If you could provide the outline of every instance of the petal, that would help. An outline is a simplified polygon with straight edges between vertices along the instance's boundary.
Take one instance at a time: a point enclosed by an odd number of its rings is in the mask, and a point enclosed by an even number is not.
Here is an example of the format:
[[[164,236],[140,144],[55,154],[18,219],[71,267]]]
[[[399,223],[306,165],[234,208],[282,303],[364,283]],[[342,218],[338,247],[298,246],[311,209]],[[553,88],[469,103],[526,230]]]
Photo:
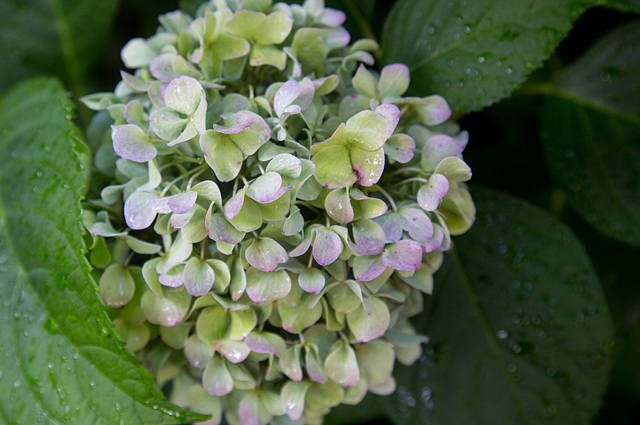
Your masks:
[[[279,88],[274,97],[273,102],[274,111],[278,117],[282,116],[286,107],[292,104],[299,95],[301,91],[299,83],[295,80],[288,80]]]
[[[356,385],[360,380],[360,373],[355,353],[352,347],[347,343],[342,340],[338,340],[333,345],[324,363],[325,370],[329,378],[340,385],[346,387],[351,387]]]
[[[333,145],[325,148],[316,153],[312,159],[315,165],[315,169],[314,176],[318,183],[331,189],[349,186],[357,181],[357,175],[352,166],[349,153],[349,149],[344,145]]]
[[[375,151],[371,151],[365,150],[357,146],[352,146],[350,150],[350,158],[353,169],[357,174],[357,182],[363,186],[369,187],[377,183],[381,176],[384,169],[385,161],[384,151],[381,147]]]
[[[399,121],[401,115],[400,110],[397,106],[390,103],[383,103],[376,108],[374,111],[383,117],[387,120],[388,126],[387,138],[391,137],[396,128]]]
[[[449,182],[446,177],[440,174],[435,174],[431,176],[426,184],[419,189],[417,196],[417,200],[420,206],[427,211],[435,211],[443,197],[446,195],[449,189]]]
[[[277,172],[266,172],[266,173],[256,178],[249,186],[246,191],[246,195],[257,202],[262,203],[269,203],[274,201],[281,196],[280,190],[282,183],[282,177]]]
[[[352,80],[352,84],[357,92],[369,98],[375,98],[377,93],[377,86],[378,82],[372,73],[362,64],[360,64],[356,73]]]
[[[291,279],[285,270],[274,271],[269,273],[261,271],[255,268],[251,268],[246,272],[247,282],[246,292],[250,299],[257,304],[264,305],[270,304],[287,296],[291,289]]]
[[[154,158],[157,154],[157,150],[145,132],[135,125],[128,124],[117,127],[113,130],[112,137],[114,150],[118,156],[138,163],[146,162]]]
[[[184,76],[180,76],[172,79],[165,91],[164,98],[166,106],[177,112],[186,115],[191,115],[196,112],[201,103],[206,101],[204,97],[204,90],[198,81],[192,77]]]
[[[369,316],[362,306],[347,315],[347,323],[357,342],[368,342],[383,335],[387,331],[390,320],[389,310],[386,304],[380,299],[375,297],[371,297],[372,311]]]
[[[395,99],[401,96],[405,93],[409,86],[410,79],[409,68],[403,64],[392,64],[384,67],[381,72],[378,87],[379,100],[382,100],[388,97]]]
[[[347,135],[346,136],[347,141],[351,142],[358,145],[367,150],[372,151],[378,149],[383,145],[387,138],[389,127],[387,120],[376,112],[370,110],[366,110],[358,113],[349,119],[346,124]]]
[[[320,265],[325,266],[333,263],[341,254],[343,247],[340,237],[334,232],[326,228],[322,227],[317,229],[315,239],[313,245],[313,257]]]
[[[373,256],[369,255],[359,255],[354,259],[353,270],[354,274],[357,280],[364,282],[368,282],[375,279],[384,273],[387,267],[380,255]]]
[[[446,135],[439,134],[431,137],[426,141],[423,147],[422,152],[421,167],[427,171],[434,171],[439,163],[446,157],[456,157],[460,155],[464,149],[464,145],[456,139]]]
[[[403,220],[403,226],[411,238],[419,242],[426,241],[432,237],[434,228],[432,223],[428,216],[422,211],[416,208],[408,208],[401,210],[400,215]]]
[[[235,134],[240,132],[253,125],[253,118],[248,114],[240,112],[234,114],[230,117],[226,119],[224,125],[213,124],[213,129],[219,133],[230,134]]]
[[[226,137],[213,130],[207,130],[200,136],[200,146],[205,156],[205,160],[213,170],[219,180],[223,182],[233,180],[238,174],[242,166],[243,160],[243,154],[233,142]]]
[[[174,78],[179,75],[174,71],[173,67],[173,63],[176,56],[175,54],[166,53],[160,55],[156,57],[151,61],[149,70],[152,76],[158,80],[163,82],[168,83]]]
[[[420,268],[422,261],[422,255],[423,251],[421,245],[417,242],[409,240],[402,240],[393,244],[388,248],[385,251],[382,256],[384,263],[388,266],[396,270],[408,271]]]
[[[325,284],[325,278],[321,271],[317,269],[313,268],[304,268],[298,276],[298,283],[301,289],[309,293],[318,293],[324,288]]]
[[[137,190],[125,200],[124,211],[125,220],[128,227],[134,230],[139,230],[144,229],[150,226],[156,217],[156,211],[147,205],[147,201],[151,200],[158,195],[154,192],[141,190]]]
[[[385,243],[393,243],[398,241],[402,238],[402,234],[404,226],[404,221],[402,217],[396,212],[389,212],[385,214],[375,219],[375,220],[382,228],[385,234]]]
[[[253,155],[262,145],[268,141],[271,136],[271,129],[261,116],[257,114],[249,112],[243,112],[253,118],[253,124],[242,131],[238,133],[229,135],[230,140],[246,155]]]
[[[332,219],[341,224],[346,224],[352,221],[354,217],[354,211],[350,201],[349,192],[344,188],[339,188],[331,191],[325,199],[324,206],[327,213]]]
[[[413,159],[415,151],[415,140],[406,134],[399,133],[392,136],[388,139],[384,145],[384,150],[386,155],[400,163],[407,163]]]
[[[174,213],[179,214],[183,214],[188,212],[192,208],[195,203],[197,197],[197,193],[192,191],[186,191],[186,192],[168,197],[168,206]]]
[[[157,109],[152,112],[149,119],[151,129],[163,140],[170,142],[175,141],[184,131],[188,123],[188,119],[182,117],[172,110],[166,107],[164,108]]]
[[[288,256],[284,248],[274,240],[270,238],[262,237],[254,240],[245,252],[245,258],[250,265],[264,272],[270,272],[274,270],[279,263],[284,263],[288,260]]]
[[[215,274],[210,265],[196,257],[192,257],[187,263],[184,269],[183,275],[185,288],[190,295],[197,297],[207,294],[211,289],[215,280]]]
[[[236,217],[243,207],[245,198],[244,197],[245,193],[245,189],[243,188],[235,194],[232,198],[228,200],[224,207],[225,216],[230,220],[232,220]]]
[[[375,255],[379,254],[383,251],[385,244],[385,234],[381,226],[372,220],[361,219],[355,222],[352,227],[356,248],[355,252],[359,255]]]
[[[346,14],[342,11],[330,8],[325,8],[319,22],[320,23],[328,26],[335,27],[339,26],[343,24],[346,18]]]
[[[418,115],[423,123],[428,126],[434,126],[442,123],[449,119],[452,113],[451,109],[444,98],[438,95],[433,95],[423,98],[425,102],[418,110]]]

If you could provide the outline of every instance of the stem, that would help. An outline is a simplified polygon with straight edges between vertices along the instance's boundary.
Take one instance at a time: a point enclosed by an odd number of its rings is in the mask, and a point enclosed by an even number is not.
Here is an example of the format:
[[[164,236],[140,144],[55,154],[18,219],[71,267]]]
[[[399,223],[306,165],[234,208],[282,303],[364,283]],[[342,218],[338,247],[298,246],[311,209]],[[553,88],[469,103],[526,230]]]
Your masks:
[[[385,190],[380,187],[378,187],[378,189],[387,199],[391,205],[392,208],[394,212],[397,212],[397,208],[395,203],[390,195]]]
[[[427,183],[428,181],[427,179],[420,177],[411,177],[413,178],[409,178],[396,183],[391,186],[392,187],[400,186],[401,185],[412,182],[418,182]]]
[[[172,187],[179,181],[190,175],[198,172],[204,170],[204,166],[200,166],[192,169],[179,176],[170,182],[162,191],[160,195],[160,196],[164,196],[168,190]]]

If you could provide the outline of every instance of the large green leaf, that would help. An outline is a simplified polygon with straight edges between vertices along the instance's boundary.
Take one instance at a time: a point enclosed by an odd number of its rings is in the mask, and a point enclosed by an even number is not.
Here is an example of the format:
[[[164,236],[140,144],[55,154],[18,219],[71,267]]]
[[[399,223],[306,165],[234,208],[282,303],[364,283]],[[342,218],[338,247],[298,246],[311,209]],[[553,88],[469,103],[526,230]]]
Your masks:
[[[397,391],[384,402],[389,416],[396,424],[498,424],[503,425],[549,424],[568,425],[588,423],[599,407],[609,371],[612,330],[612,323],[595,273],[582,246],[565,226],[531,205],[501,193],[487,190],[473,190],[478,212],[477,222],[467,234],[455,240],[457,247],[439,273],[433,296],[427,298],[419,330],[431,338],[424,348],[426,354],[413,367],[396,367]]]
[[[21,79],[43,74],[64,76],[77,90],[82,83],[82,75],[89,65],[99,57],[108,39],[111,22],[119,5],[119,0],[2,0],[0,4],[0,51],[4,53],[3,64],[0,68],[0,90],[5,89]]]
[[[604,234],[634,245],[640,245],[640,54],[640,21],[633,21],[615,30],[593,46],[582,58],[562,72],[555,80],[557,86],[550,88],[553,95],[544,101],[542,120],[542,137],[551,173],[555,180],[564,190],[571,205],[588,221]]]
[[[400,0],[395,5],[385,24],[383,39],[384,63],[403,62],[411,69],[411,91],[420,95],[437,93],[445,97],[456,111],[477,110],[509,95],[534,69],[538,68],[567,34],[573,22],[589,4],[589,1],[567,0]]]
[[[168,403],[154,384],[154,379],[115,337],[96,291],[96,285],[88,276],[89,268],[84,256],[79,202],[84,181],[78,152],[82,153],[83,143],[71,119],[72,106],[62,86],[51,78],[27,81],[9,92],[0,104],[0,261],[0,353],[0,424],[135,424],[182,423],[203,418]]]

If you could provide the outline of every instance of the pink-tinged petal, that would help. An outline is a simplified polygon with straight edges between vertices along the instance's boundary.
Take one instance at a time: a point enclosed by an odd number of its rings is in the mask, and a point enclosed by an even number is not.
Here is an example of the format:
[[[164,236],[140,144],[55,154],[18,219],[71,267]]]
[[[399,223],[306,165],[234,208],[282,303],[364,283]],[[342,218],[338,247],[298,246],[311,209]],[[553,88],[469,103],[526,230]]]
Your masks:
[[[239,133],[254,124],[254,121],[252,117],[245,113],[239,112],[226,119],[224,125],[213,124],[213,129],[219,133],[228,134],[235,134]]]
[[[156,57],[151,61],[150,68],[150,72],[152,76],[156,78],[156,79],[165,83],[169,82],[178,75],[173,69],[173,64],[175,59],[177,55],[168,53],[162,54]]]
[[[323,37],[329,50],[331,50],[344,47],[348,45],[350,41],[350,35],[348,31],[344,28],[340,27],[333,31]]]
[[[390,103],[383,103],[376,108],[374,111],[386,119],[388,123],[388,128],[387,139],[392,136],[396,128],[400,118],[401,113],[399,108],[397,106]]]
[[[423,147],[421,163],[422,167],[427,171],[434,171],[439,163],[446,157],[456,157],[460,155],[464,149],[464,145],[456,139],[446,135],[434,135],[426,141]]]
[[[222,340],[224,341],[214,341],[213,344],[214,349],[220,353],[230,362],[236,364],[241,363],[247,358],[251,351],[246,345],[243,341]]]
[[[272,354],[280,356],[286,351],[286,345],[282,337],[276,334],[275,333],[254,331],[246,337],[244,341],[249,348],[254,352],[264,354]]]
[[[387,140],[384,146],[384,150],[386,155],[400,163],[407,163],[413,159],[415,151],[415,142],[413,138],[405,134],[400,133],[392,136]]]
[[[426,241],[421,243],[424,253],[429,253],[438,249],[442,247],[444,240],[445,235],[444,231],[440,225],[436,224],[435,223],[433,235],[430,239]]]
[[[288,256],[284,248],[274,240],[270,238],[260,238],[254,240],[245,252],[245,258],[250,265],[264,272],[270,272],[274,270],[279,263],[284,263],[288,260]]]
[[[212,215],[211,219],[212,229],[219,237],[223,241],[230,244],[236,244],[242,241],[245,235],[246,234],[237,230],[226,220],[222,214],[217,213]],[[210,234],[211,237],[211,231]]]
[[[256,178],[249,186],[246,191],[246,195],[257,202],[262,203],[269,203],[274,201],[280,197],[278,196],[282,183],[282,178],[278,172],[268,172]]]
[[[394,212],[387,212],[387,213],[375,219],[376,223],[378,223],[382,228],[385,234],[385,243],[393,243],[398,241],[402,238],[403,228],[403,219],[398,213]]]
[[[260,402],[259,398],[257,394],[253,392],[249,392],[244,395],[239,404],[238,409],[238,417],[242,425],[263,425],[260,420]]]
[[[370,281],[382,275],[387,267],[383,260],[381,255],[372,256],[366,255],[355,257],[353,268],[354,274],[357,280],[364,282]]]
[[[298,283],[301,289],[309,293],[318,293],[324,288],[325,284],[325,278],[321,271],[315,268],[304,268],[298,276]]]
[[[302,112],[310,106],[312,102],[314,97],[315,91],[314,83],[306,76],[299,84],[300,89],[300,93],[295,101],[296,104],[300,106]]]
[[[356,245],[350,248],[359,255],[375,255],[379,254],[383,251],[385,244],[385,234],[381,226],[372,220],[361,219],[355,222],[352,226],[355,244]]]
[[[362,306],[352,312],[347,314],[347,323],[357,342],[367,342],[384,335],[389,326],[390,320],[390,315],[389,310],[384,301],[376,297],[371,297],[371,311],[369,315]]]
[[[204,261],[197,257],[192,257],[187,263],[184,268],[183,275],[185,288],[190,295],[197,297],[207,294],[211,289],[215,280],[215,273],[211,266]]]
[[[399,212],[403,220],[403,226],[411,238],[419,242],[426,241],[432,237],[434,229],[431,221],[427,215],[422,211],[416,208],[407,208]]]
[[[384,169],[385,162],[384,149],[380,148],[373,152],[362,149],[356,146],[352,146],[350,150],[350,157],[352,166],[357,175],[357,181],[361,186],[370,187],[377,183],[381,176]]]
[[[315,94],[321,95],[325,95],[332,92],[338,85],[340,81],[339,77],[335,75],[328,75],[330,76],[320,78],[312,81],[315,89]]]
[[[186,115],[194,114],[202,102],[206,102],[203,88],[197,80],[191,77],[185,76],[179,76],[171,80],[165,91],[164,99],[166,106],[179,113]]]
[[[119,232],[115,230],[109,222],[95,222],[88,231],[92,234],[106,237],[112,237],[123,236],[127,234],[127,232]]]
[[[289,381],[283,385],[281,392],[281,397],[287,414],[292,421],[297,421],[301,418],[304,411],[306,393],[311,384],[308,382],[295,382]]]
[[[203,388],[211,395],[217,397],[221,397],[230,393],[234,387],[234,381],[225,363],[221,358],[214,356],[209,361],[204,371],[202,379]]]
[[[193,208],[186,213],[182,214],[172,214],[170,220],[170,224],[172,228],[179,229],[187,225],[196,212],[196,208]]]
[[[297,247],[292,250],[289,254],[290,257],[296,257],[302,255],[307,252],[307,251],[311,245],[312,237],[312,233],[314,232],[309,232],[303,241]]]
[[[229,220],[233,220],[238,214],[244,204],[244,200],[245,190],[244,188],[239,191],[225,204],[224,209],[225,215]]]
[[[326,228],[317,228],[316,233],[315,240],[314,240],[312,253],[314,258],[319,265],[325,266],[333,263],[341,254],[343,247],[340,237],[334,232]]]
[[[417,242],[409,240],[402,240],[393,244],[383,252],[382,258],[385,264],[393,269],[405,271],[416,270],[421,266],[423,250],[421,245]]]
[[[177,265],[170,269],[165,273],[158,276],[159,282],[164,286],[176,288],[182,286],[185,282],[183,277],[184,265]]]
[[[288,80],[279,88],[274,97],[273,104],[274,110],[277,116],[280,117],[284,114],[286,107],[292,104],[299,95],[301,91],[301,88],[299,84],[296,80]]]
[[[379,98],[382,100],[388,97],[397,98],[401,96],[409,88],[410,79],[409,68],[403,64],[392,64],[384,67],[381,72],[378,87]]]
[[[188,191],[175,195],[171,196],[167,198],[167,204],[171,211],[177,214],[184,214],[191,210],[197,198],[197,192],[192,191]]]
[[[168,205],[168,201],[169,197],[161,197],[153,199],[147,201],[147,205],[160,214],[167,214],[171,212],[171,210]]]
[[[331,348],[331,350],[324,363],[325,370],[330,379],[342,386],[347,387],[354,387],[360,380],[360,373],[355,353],[350,344],[339,339]]]
[[[449,119],[452,113],[451,109],[444,98],[438,95],[434,95],[423,98],[427,105],[420,111],[421,118],[427,126],[434,126],[442,123]]]
[[[332,27],[337,27],[343,24],[346,18],[346,14],[342,11],[331,8],[324,8],[324,12],[320,19],[319,23]]]
[[[339,188],[331,191],[325,199],[324,206],[326,211],[330,218],[341,224],[346,224],[352,221],[354,217],[354,210],[351,204],[348,192],[347,192],[346,188]]]
[[[449,182],[446,177],[440,174],[434,174],[429,178],[428,183],[421,187],[417,195],[418,204],[427,211],[436,211],[441,200],[447,193],[449,189]]]
[[[141,190],[137,190],[125,200],[124,211],[125,220],[128,227],[134,230],[140,230],[149,227],[153,222],[156,217],[156,211],[147,205],[147,201],[151,200],[158,195],[154,192]]]
[[[145,132],[135,125],[127,124],[115,128],[112,133],[112,137],[114,150],[118,156],[138,163],[146,162],[154,158],[157,154],[157,150]]]

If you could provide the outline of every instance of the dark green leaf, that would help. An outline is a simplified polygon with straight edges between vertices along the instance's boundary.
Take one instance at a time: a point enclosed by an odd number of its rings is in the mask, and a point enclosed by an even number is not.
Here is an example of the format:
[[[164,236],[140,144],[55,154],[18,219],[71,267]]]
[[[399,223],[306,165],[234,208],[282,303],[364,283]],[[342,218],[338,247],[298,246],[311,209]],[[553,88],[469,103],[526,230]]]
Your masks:
[[[600,0],[600,4],[604,6],[614,8],[624,12],[629,12],[640,13],[640,0]]]
[[[614,116],[621,113],[622,118],[640,123],[640,53],[640,20],[634,20],[615,29],[603,37],[596,43],[581,57],[569,66],[565,68],[554,78],[554,82],[563,89],[569,92],[568,97],[578,103],[584,104]]]
[[[0,298],[3,304],[0,317],[0,422],[27,424],[118,424],[182,423],[203,418],[167,403],[151,376],[115,337],[96,291],[96,284],[88,277],[89,267],[83,255],[85,251],[79,203],[84,180],[77,152],[83,144],[71,119],[72,107],[62,86],[53,79],[30,80],[10,91],[0,104],[0,265]]]
[[[633,21],[613,31],[596,44],[579,60],[556,77],[557,86],[551,89],[552,96],[545,100],[542,117],[542,137],[552,176],[565,192],[571,205],[588,221],[602,233],[630,244],[640,245],[640,151],[640,57],[637,53],[640,48],[640,21]]]
[[[568,0],[523,0],[519,1],[503,0],[400,0],[394,7],[386,22],[383,37],[384,60],[386,64],[400,62],[407,64],[411,71],[411,92],[421,95],[440,94],[458,111],[478,110],[507,96],[526,79],[531,72],[542,64],[568,32],[573,22],[582,12],[590,1]]]
[[[433,297],[426,297],[425,312],[418,330],[431,338],[424,348],[426,355],[411,367],[396,366],[397,392],[385,400],[388,415],[398,424],[557,424],[567,425],[588,423],[599,408],[609,369],[612,332],[612,325],[597,277],[580,243],[565,226],[531,205],[495,191],[474,190],[478,208],[477,222],[466,235],[456,239],[457,251],[450,255],[438,277]]]
[[[119,5],[119,0],[2,0],[0,4],[0,48],[4,55],[3,64],[0,68],[0,91],[22,79],[44,74],[65,76],[75,90],[81,88],[83,73],[100,55],[105,44],[108,40],[111,22]]]
[[[640,161],[640,126],[621,120],[614,119],[596,110],[563,98],[551,97],[545,100],[542,118],[542,136],[551,173],[555,180],[564,190],[570,203],[580,214],[600,231],[609,236],[634,245],[640,245]]]

